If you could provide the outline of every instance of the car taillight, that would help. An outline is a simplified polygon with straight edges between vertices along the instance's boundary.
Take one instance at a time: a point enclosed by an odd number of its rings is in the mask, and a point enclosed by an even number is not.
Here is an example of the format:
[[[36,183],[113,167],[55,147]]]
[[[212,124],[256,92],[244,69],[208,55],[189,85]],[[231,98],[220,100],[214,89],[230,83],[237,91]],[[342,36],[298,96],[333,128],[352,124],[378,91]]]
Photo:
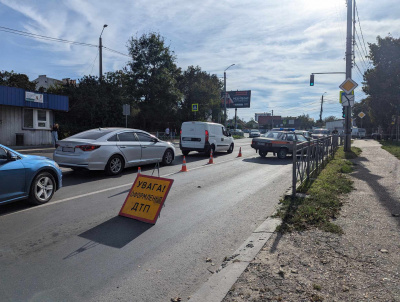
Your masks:
[[[209,138],[209,134],[208,130],[205,130],[205,142],[208,142]]]
[[[78,148],[82,150],[83,151],[92,151],[96,149],[100,148],[100,145],[77,145],[79,146],[75,146],[75,148]]]

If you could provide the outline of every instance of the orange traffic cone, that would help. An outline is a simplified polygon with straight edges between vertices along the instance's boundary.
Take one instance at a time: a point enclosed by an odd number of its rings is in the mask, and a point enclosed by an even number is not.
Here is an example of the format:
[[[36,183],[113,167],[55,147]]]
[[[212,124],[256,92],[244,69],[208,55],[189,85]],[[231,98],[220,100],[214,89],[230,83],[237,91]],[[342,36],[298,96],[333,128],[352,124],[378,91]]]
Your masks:
[[[238,156],[236,157],[242,157],[241,148],[242,147],[240,147]]]
[[[213,164],[213,151],[211,148],[210,152],[210,156],[208,164]]]
[[[141,167],[138,167],[138,174],[141,174]]]
[[[187,172],[188,171],[186,165],[186,160],[184,155],[183,160],[183,162],[181,172]]]

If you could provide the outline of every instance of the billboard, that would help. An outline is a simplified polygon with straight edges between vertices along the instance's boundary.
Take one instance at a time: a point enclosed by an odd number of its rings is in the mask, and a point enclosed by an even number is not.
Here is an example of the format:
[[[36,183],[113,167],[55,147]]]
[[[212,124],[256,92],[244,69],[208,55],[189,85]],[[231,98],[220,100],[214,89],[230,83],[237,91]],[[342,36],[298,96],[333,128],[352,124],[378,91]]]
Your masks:
[[[244,91],[227,91],[226,94],[226,108],[250,108],[251,90],[248,90]],[[221,108],[225,108],[225,101],[224,92],[222,92],[221,95]]]

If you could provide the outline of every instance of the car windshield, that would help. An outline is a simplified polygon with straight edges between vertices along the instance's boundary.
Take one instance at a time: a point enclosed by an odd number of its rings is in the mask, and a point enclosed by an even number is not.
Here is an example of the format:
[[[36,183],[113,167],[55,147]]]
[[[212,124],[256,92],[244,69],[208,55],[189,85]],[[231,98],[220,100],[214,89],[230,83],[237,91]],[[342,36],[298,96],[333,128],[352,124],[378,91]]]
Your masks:
[[[259,132],[259,130],[251,130],[251,132]]]
[[[273,131],[271,131],[265,134],[266,139],[267,138],[280,139],[282,137],[283,133],[281,132]]]
[[[90,130],[73,135],[70,137],[68,138],[73,139],[79,139],[96,140],[104,136],[105,135],[110,133],[114,131],[115,130],[107,130],[101,129],[97,129],[95,130]]]
[[[325,129],[317,129],[313,131],[313,134],[324,134],[328,135],[330,134],[329,130]]]

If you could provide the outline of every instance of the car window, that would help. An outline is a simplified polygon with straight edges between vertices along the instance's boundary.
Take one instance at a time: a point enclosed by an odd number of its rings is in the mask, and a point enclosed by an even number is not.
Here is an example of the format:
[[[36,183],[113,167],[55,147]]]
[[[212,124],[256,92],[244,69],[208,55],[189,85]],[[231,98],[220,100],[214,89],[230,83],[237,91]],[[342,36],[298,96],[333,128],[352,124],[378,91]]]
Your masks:
[[[299,134],[297,134],[297,140],[301,142],[308,142],[308,141],[303,135]]]
[[[112,141],[110,142],[114,141],[118,141],[118,137],[116,133],[115,135],[111,136],[107,141]]]
[[[278,139],[282,139],[283,133],[281,132],[273,132],[271,131],[267,133],[266,136],[268,138]]]
[[[91,130],[83,132],[73,135],[70,137],[68,138],[81,139],[96,140],[102,137],[107,134],[108,134],[115,130],[109,130],[97,129],[95,130]]]
[[[7,154],[6,150],[5,150],[1,148],[0,149],[0,160],[5,159],[7,159]]]
[[[138,140],[134,132],[120,132],[122,133],[118,133],[118,137],[119,141],[130,142],[134,141],[138,141]]]
[[[295,135],[293,134],[287,134],[287,141],[294,141],[295,139]]]
[[[141,132],[137,132],[136,134],[141,142],[152,142],[154,139],[155,138],[147,134]]]

